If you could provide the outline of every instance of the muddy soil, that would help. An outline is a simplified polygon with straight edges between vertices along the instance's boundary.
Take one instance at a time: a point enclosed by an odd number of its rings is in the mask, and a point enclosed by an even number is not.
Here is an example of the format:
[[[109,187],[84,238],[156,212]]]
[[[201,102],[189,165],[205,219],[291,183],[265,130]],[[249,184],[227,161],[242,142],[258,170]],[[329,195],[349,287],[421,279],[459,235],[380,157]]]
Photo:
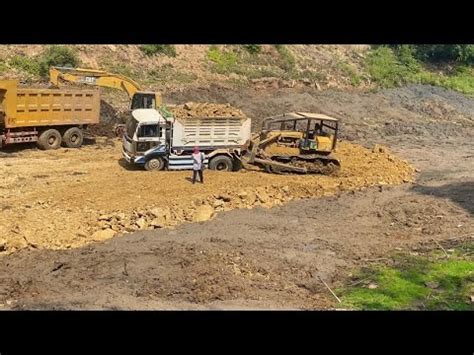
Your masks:
[[[473,100],[441,89],[416,86],[376,93],[294,92],[280,90],[273,92],[238,93],[219,88],[170,94],[175,100],[225,102],[241,108],[248,115],[267,115],[292,110],[314,111],[319,108],[345,115],[342,136],[368,146],[377,143],[386,145],[401,158],[410,161],[418,171],[415,182],[398,186],[382,185],[350,191],[332,190],[330,196],[308,194],[311,189],[302,189],[310,198],[284,202],[269,209],[262,205],[219,212],[211,221],[179,224],[174,229],[164,228],[118,235],[110,239],[74,245],[68,251],[58,242],[57,250],[53,250],[54,241],[62,232],[47,222],[53,218],[49,214],[43,227],[28,237],[23,246],[11,254],[6,251],[0,254],[0,308],[5,309],[224,309],[234,308],[295,309],[334,308],[337,304],[320,279],[335,287],[350,274],[355,267],[382,260],[392,253],[400,250],[414,253],[443,245],[447,248],[461,241],[474,240],[474,157]],[[77,223],[74,213],[93,212],[93,218],[100,218],[96,205],[101,205],[105,214],[115,209],[119,197],[128,207],[148,209],[151,198],[146,192],[151,181],[142,181],[143,172],[133,171],[124,178],[117,170],[107,179],[100,180],[93,194],[80,194],[75,188],[89,184],[85,179],[93,169],[84,168],[95,156],[116,154],[112,142],[109,148],[105,140],[102,146],[91,146],[84,156],[71,150],[60,154],[82,156],[48,177],[36,176],[39,186],[42,179],[50,179],[51,186],[65,186],[53,191],[64,194],[61,206],[56,199],[39,201],[29,174],[15,173],[14,166],[10,167],[12,179],[7,208],[3,209],[2,216],[13,208],[16,197],[25,210],[18,224],[19,232],[32,215],[22,204],[29,199],[33,207],[64,214],[64,209],[72,208],[70,218],[61,220],[64,226]],[[34,151],[25,153],[23,161],[48,166],[50,159],[59,162],[64,158]],[[293,177],[283,186],[276,176],[269,182],[265,174],[247,172],[264,186],[275,184],[281,188],[301,183],[300,177]],[[49,249],[44,249],[29,240],[49,228]],[[215,187],[219,177],[208,174],[206,187]],[[231,174],[226,177],[229,184],[247,180]],[[156,184],[172,186],[164,175],[159,175]],[[131,199],[132,191],[138,185],[141,198]],[[185,190],[202,201],[198,184],[195,191]],[[87,228],[82,238],[89,241],[93,231]],[[165,199],[172,200],[181,193],[175,190]],[[213,198],[227,204],[228,195]],[[106,168],[92,176],[106,176]],[[116,195],[102,194],[106,187]],[[146,206],[137,206],[137,201],[146,200]],[[41,224],[41,214],[36,214],[36,223]],[[80,181],[74,182],[66,176],[72,176]],[[22,178],[29,183],[22,187]],[[16,159],[6,157],[5,162]]]

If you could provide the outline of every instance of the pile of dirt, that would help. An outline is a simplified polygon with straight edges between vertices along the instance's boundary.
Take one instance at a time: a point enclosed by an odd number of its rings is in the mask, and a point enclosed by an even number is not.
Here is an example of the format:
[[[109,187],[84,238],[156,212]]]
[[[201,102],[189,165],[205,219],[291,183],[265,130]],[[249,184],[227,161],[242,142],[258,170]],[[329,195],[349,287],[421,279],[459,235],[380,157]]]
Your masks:
[[[226,172],[206,171],[204,184],[190,184],[188,171],[166,171],[153,173],[137,170],[119,161],[121,146],[119,139],[110,139],[76,150],[63,149],[55,151],[23,151],[9,158],[0,174],[3,181],[0,191],[0,209],[4,218],[0,224],[0,235],[6,236],[2,248],[6,253],[25,248],[64,249],[78,247],[97,241],[111,238],[117,234],[170,227],[189,222],[201,222],[212,218],[221,211],[279,206],[293,200],[337,194],[342,191],[363,189],[368,186],[394,184],[412,181],[414,172],[410,164],[394,156],[385,148],[378,148],[373,151],[344,141],[338,145],[336,154],[342,166],[338,176],[308,175],[285,175],[269,174],[259,170],[242,170],[238,172]]]
[[[213,118],[236,117],[240,117],[245,118],[245,115],[240,109],[233,107],[229,104],[198,103],[194,102],[188,102],[181,105],[177,105],[169,106],[168,108],[174,116],[179,119],[194,118]]]

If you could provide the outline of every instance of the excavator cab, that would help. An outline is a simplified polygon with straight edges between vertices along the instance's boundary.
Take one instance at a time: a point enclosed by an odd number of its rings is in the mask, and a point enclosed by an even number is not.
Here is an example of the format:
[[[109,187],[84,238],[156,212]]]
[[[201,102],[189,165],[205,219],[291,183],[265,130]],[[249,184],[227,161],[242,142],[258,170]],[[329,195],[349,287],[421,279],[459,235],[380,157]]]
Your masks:
[[[152,92],[137,92],[133,95],[131,105],[131,110],[140,109],[157,109],[160,104],[158,99],[157,101],[157,97],[156,93]]]
[[[336,146],[338,127],[338,120],[325,115],[300,112],[295,112],[283,115],[270,117],[264,120],[262,127],[262,132],[265,136],[270,135],[277,137],[272,144],[273,145],[288,147],[296,147],[300,150],[300,154],[327,154],[333,151]]]

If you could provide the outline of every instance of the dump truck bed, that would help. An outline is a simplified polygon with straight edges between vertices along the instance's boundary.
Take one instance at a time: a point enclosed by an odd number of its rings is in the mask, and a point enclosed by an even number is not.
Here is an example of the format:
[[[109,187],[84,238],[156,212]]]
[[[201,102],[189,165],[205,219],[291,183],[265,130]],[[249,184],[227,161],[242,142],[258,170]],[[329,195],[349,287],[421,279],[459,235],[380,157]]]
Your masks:
[[[250,140],[251,132],[251,122],[250,118],[234,117],[203,117],[201,118],[183,118],[175,119],[174,125],[172,146],[175,148],[187,148],[195,146],[206,147],[238,147],[243,146],[246,142]]]
[[[10,80],[8,81],[0,81],[0,111],[2,111],[0,123],[4,128],[37,127],[44,126],[77,125],[84,125],[95,124],[99,122],[100,112],[100,95],[98,90],[59,89],[37,88],[24,88],[18,87],[18,82]]]

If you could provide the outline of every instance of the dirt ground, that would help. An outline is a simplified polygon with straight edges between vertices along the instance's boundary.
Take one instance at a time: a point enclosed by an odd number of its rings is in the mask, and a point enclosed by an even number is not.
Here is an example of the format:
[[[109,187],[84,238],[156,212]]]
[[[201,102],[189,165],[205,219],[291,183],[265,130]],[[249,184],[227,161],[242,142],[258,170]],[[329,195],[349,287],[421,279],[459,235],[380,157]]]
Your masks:
[[[338,306],[319,278],[335,287],[355,268],[380,259],[399,249],[414,253],[437,246],[436,241],[446,246],[474,238],[473,101],[449,92],[435,92],[428,86],[422,93],[420,88],[373,94],[341,94],[357,98],[358,103],[339,100],[337,106],[358,108],[343,122],[343,137],[368,146],[379,142],[417,168],[416,180],[410,184],[412,172],[404,162],[387,153],[368,150],[344,142],[340,147],[344,169],[340,177],[271,175],[260,172],[206,173],[206,185],[191,185],[182,171],[151,174],[137,170],[129,170],[120,163],[118,146],[111,140],[101,139],[79,151],[41,152],[31,149],[2,153],[2,235],[6,236],[0,256],[0,307],[4,309],[129,309],[330,308]],[[228,96],[240,95],[248,107],[265,107],[270,96],[276,106],[268,107],[265,116],[275,109],[289,111],[293,102],[314,97],[301,110],[314,111],[320,99],[326,105],[335,105],[312,93],[276,93],[273,98],[266,93],[246,98],[239,94],[226,92],[223,98],[209,92],[210,98],[232,102]],[[444,107],[449,104],[453,111],[437,116],[425,107]],[[196,95],[181,93],[183,101],[199,101]],[[212,213],[203,209],[204,218],[197,217],[203,205],[212,206]],[[183,223],[209,219],[216,212],[215,217],[206,222]]]
[[[0,174],[4,182],[0,192],[2,215],[0,242],[5,252],[10,253],[23,248],[52,249],[64,249],[79,247],[92,242],[108,239],[116,234],[178,225],[185,222],[202,221],[212,218],[215,213],[236,208],[251,208],[257,206],[269,208],[294,199],[328,195],[340,191],[380,184],[398,184],[413,179],[413,169],[405,162],[379,148],[373,152],[362,147],[341,141],[337,151],[343,167],[338,176],[306,175],[295,176],[270,174],[257,170],[253,171],[244,170],[232,173],[205,171],[206,184],[193,185],[190,181],[190,171],[151,173],[128,166],[121,158],[121,145],[118,139],[106,141],[98,139],[96,145],[90,145],[78,150],[39,151],[35,149],[24,150],[6,155],[4,167]]]

